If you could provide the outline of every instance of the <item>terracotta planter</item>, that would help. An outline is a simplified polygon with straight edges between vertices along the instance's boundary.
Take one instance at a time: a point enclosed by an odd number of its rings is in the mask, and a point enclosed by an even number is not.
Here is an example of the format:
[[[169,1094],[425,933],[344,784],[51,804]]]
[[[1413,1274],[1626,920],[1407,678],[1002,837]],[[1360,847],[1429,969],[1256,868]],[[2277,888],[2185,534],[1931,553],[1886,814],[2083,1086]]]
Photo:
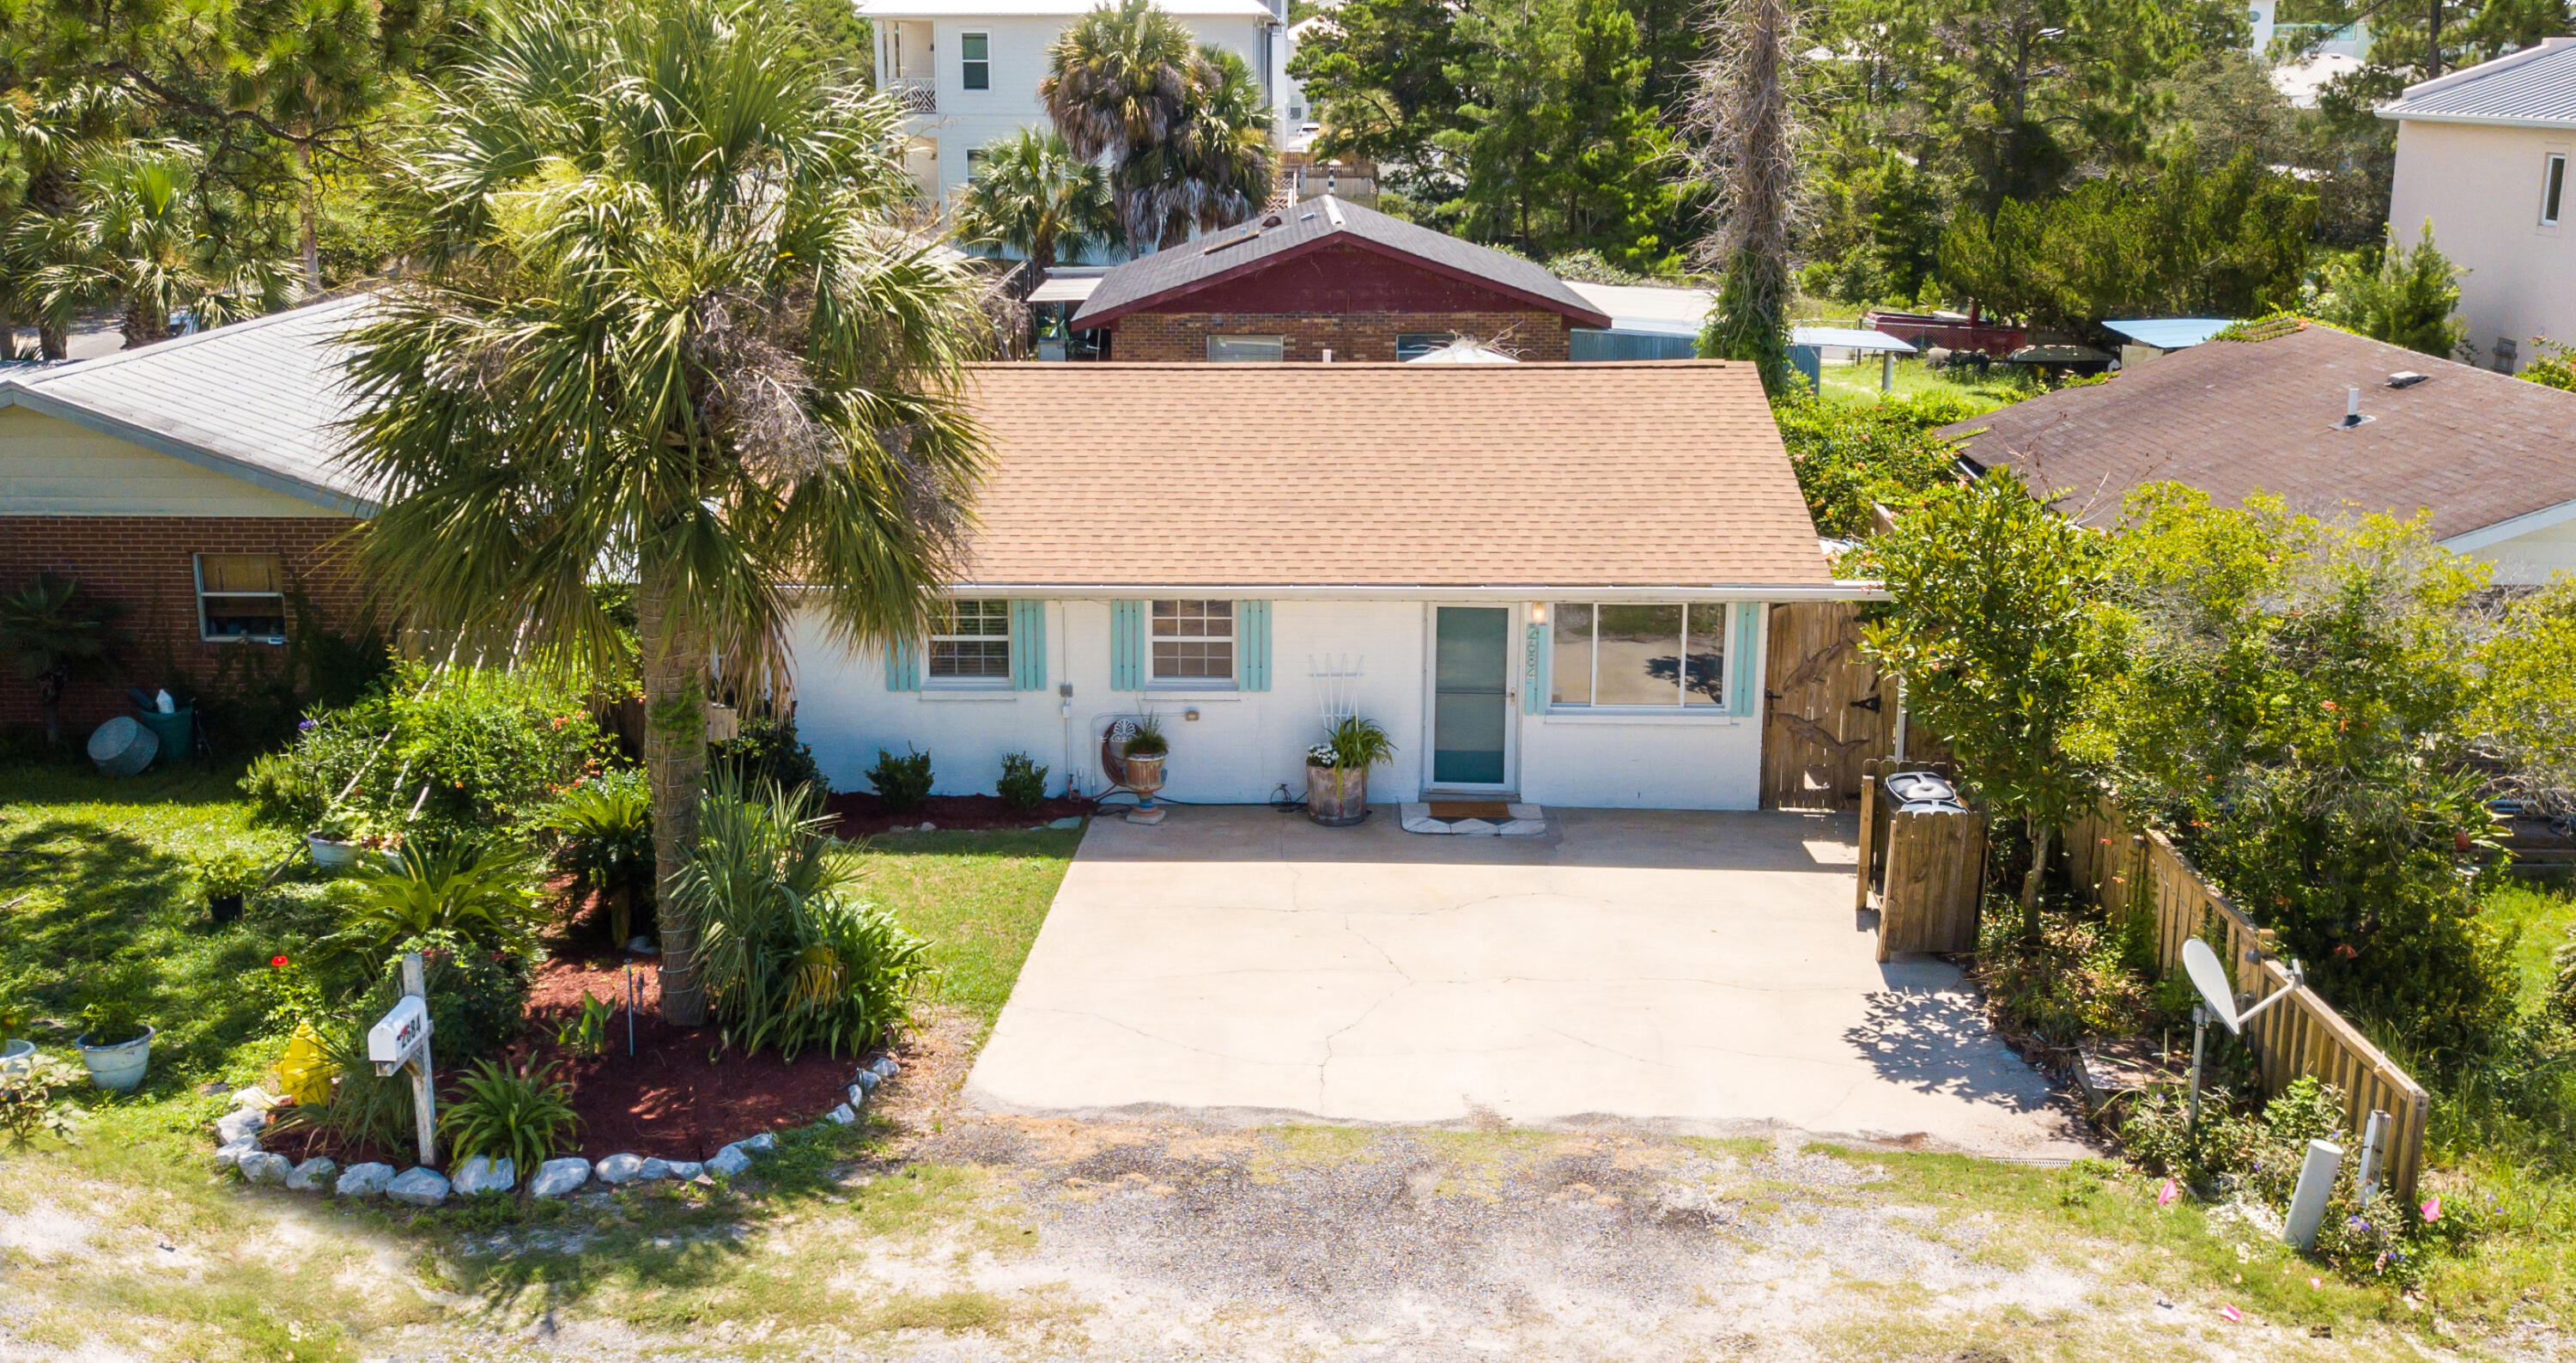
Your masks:
[[[1307,768],[1307,815],[1311,821],[1325,827],[1345,827],[1357,825],[1366,817],[1367,768],[1324,767],[1310,763]]]

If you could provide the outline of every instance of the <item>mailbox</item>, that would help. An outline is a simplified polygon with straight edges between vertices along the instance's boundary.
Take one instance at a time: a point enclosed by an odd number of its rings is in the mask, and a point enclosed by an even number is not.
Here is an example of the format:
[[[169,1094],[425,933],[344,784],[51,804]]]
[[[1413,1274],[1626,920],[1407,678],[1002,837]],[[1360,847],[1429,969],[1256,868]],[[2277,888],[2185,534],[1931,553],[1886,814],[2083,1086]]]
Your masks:
[[[414,994],[400,999],[369,1031],[367,1041],[368,1057],[380,1075],[390,1075],[413,1060],[425,1046],[431,1033],[431,1024],[424,999]]]

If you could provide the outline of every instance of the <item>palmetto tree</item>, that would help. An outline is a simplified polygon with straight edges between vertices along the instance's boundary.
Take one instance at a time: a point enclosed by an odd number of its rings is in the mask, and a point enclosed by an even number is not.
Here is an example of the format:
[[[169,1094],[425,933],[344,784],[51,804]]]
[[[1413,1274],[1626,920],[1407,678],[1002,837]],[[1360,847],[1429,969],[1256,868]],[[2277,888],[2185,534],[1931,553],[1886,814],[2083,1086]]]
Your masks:
[[[1105,176],[1098,163],[1076,156],[1060,134],[1026,127],[1010,137],[987,146],[983,173],[966,187],[956,207],[956,228],[963,237],[990,242],[1024,253],[1029,262],[1019,292],[1023,299],[1054,265],[1060,252],[1077,254],[1116,235],[1118,227]]]
[[[658,883],[670,884],[694,850],[706,763],[704,707],[714,686],[755,704],[785,681],[782,636],[800,583],[833,633],[846,644],[914,637],[951,568],[981,456],[981,437],[962,406],[962,366],[986,340],[974,280],[893,222],[912,185],[895,152],[902,111],[801,52],[791,17],[737,0],[523,0],[493,13],[480,50],[431,95],[423,132],[404,156],[403,187],[424,212],[423,271],[353,335],[353,466],[379,489],[364,560],[405,620],[458,658],[554,660],[615,647],[592,583],[602,572],[634,576]],[[705,1020],[693,920],[664,900],[662,1014],[682,1026]]]
[[[1244,217],[1267,195],[1272,171],[1269,113],[1254,75],[1241,59],[1218,49],[1195,47],[1186,28],[1149,0],[1122,0],[1095,9],[1067,28],[1050,50],[1049,68],[1039,91],[1058,130],[1077,157],[1107,161],[1114,203],[1130,247],[1177,244],[1193,226],[1213,228]]]
[[[61,326],[83,309],[102,306],[121,308],[124,348],[140,347],[169,337],[176,313],[188,312],[204,327],[274,310],[290,299],[287,273],[276,259],[234,256],[219,243],[190,149],[178,144],[116,144],[86,153],[75,167],[76,205],[58,216],[25,215],[11,230],[8,249],[47,325]]]

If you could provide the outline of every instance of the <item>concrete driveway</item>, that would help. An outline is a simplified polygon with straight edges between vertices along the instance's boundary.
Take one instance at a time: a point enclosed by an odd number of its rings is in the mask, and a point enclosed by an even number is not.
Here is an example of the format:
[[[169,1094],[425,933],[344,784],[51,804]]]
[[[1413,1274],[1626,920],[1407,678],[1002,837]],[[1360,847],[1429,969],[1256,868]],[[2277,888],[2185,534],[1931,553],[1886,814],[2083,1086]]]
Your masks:
[[[1954,967],[1930,960],[1875,963],[1873,935],[1852,909],[1853,821],[1849,816],[1553,810],[1547,837],[1512,839],[1408,835],[1385,808],[1358,829],[1326,830],[1264,807],[1177,808],[1159,829],[1094,821],[968,1085],[971,1100],[991,1110],[1095,1116],[1176,1108],[1251,1117],[1426,1124],[1499,1117],[1524,1126],[1626,1121],[1668,1131],[1725,1134],[1787,1129],[2013,1157],[2060,1159],[2085,1154],[2039,1076],[1989,1033]]]

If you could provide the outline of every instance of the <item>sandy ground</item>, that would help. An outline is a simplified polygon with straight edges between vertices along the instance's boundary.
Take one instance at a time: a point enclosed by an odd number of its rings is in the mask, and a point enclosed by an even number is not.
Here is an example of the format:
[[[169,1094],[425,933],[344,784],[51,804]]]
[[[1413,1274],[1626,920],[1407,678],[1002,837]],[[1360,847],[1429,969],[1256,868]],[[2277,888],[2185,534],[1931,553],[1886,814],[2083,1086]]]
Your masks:
[[[2375,1326],[2323,1338],[2298,1321],[2226,1320],[2137,1247],[2034,1234],[2008,1214],[1883,1196],[1879,1168],[1766,1142],[1689,1140],[1628,1130],[1516,1132],[1494,1117],[1461,1129],[1241,1126],[980,1115],[959,1100],[972,1024],[951,1017],[928,1029],[878,1115],[890,1124],[884,1156],[838,1171],[836,1190],[786,1206],[755,1201],[731,1223],[612,1241],[620,1214],[603,1195],[563,1221],[472,1236],[452,1256],[422,1253],[404,1233],[285,1194],[210,1187],[229,1224],[210,1232],[152,1215],[148,1191],[0,1174],[0,1361],[254,1356],[377,1359],[876,1358],[936,1360],[1762,1360],[2281,1359],[2551,1357],[2558,1341],[2537,1337],[2450,1355]],[[270,1349],[208,1346],[219,1311],[198,1298],[230,1282],[278,1326]]]

